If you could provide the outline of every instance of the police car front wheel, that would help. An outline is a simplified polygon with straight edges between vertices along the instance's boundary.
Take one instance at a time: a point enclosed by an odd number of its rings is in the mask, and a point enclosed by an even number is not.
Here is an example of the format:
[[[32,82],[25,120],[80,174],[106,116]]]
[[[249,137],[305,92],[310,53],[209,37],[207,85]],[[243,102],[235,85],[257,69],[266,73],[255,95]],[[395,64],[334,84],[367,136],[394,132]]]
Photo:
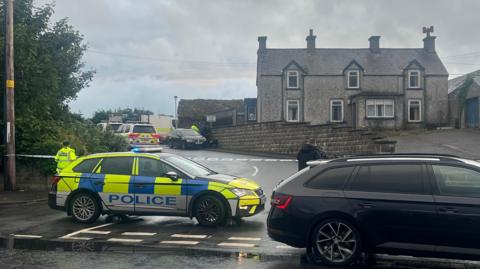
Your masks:
[[[74,196],[71,201],[70,206],[70,211],[73,218],[76,222],[85,223],[91,223],[95,221],[99,217],[100,213],[100,209],[98,204],[95,198],[91,194],[85,193],[79,193]]]
[[[224,224],[226,219],[226,208],[224,204],[221,200],[214,196],[207,195],[201,197],[196,201],[195,206],[195,216],[200,225],[205,226],[215,226]]]

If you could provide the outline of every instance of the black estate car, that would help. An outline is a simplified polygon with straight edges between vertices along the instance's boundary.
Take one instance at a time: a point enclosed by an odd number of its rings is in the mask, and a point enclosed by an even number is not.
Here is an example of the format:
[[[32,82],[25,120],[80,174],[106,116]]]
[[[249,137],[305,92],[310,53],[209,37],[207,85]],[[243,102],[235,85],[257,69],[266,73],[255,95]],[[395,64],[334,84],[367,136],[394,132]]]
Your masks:
[[[171,132],[168,140],[168,144],[171,148],[188,149],[186,148],[202,147],[202,145],[206,142],[206,138],[202,136],[202,135],[191,129],[176,129]]]
[[[309,167],[302,170],[280,183],[273,192],[270,210],[267,223],[269,236],[275,240],[296,247],[306,248],[316,259],[330,265],[345,265],[356,261],[361,253],[378,253],[455,258],[469,258],[478,259],[480,255],[480,163],[447,155],[399,154],[397,155],[365,156],[312,162]]]

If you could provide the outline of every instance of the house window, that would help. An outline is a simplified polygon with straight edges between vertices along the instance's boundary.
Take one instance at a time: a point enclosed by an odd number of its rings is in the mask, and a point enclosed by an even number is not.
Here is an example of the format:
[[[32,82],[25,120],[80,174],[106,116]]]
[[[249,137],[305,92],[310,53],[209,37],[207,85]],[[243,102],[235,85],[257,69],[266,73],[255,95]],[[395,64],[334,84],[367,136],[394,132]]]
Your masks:
[[[382,100],[384,99],[369,99],[371,100],[366,100],[367,114],[367,118],[390,118],[394,117],[394,100],[388,99]]]
[[[299,88],[299,76],[297,71],[288,71],[287,74],[287,88]]]
[[[421,120],[421,100],[408,100],[408,116],[409,122],[420,122]]]
[[[333,122],[343,122],[343,100],[331,100],[330,103],[330,121]]]
[[[299,120],[299,101],[297,100],[288,100],[287,103],[287,117],[286,117],[288,122],[298,122]]]
[[[420,88],[420,71],[412,70],[408,72],[408,82],[409,88]]]
[[[247,110],[248,117],[248,121],[256,121],[256,107],[248,107]]]
[[[348,71],[348,88],[359,88],[359,71]]]

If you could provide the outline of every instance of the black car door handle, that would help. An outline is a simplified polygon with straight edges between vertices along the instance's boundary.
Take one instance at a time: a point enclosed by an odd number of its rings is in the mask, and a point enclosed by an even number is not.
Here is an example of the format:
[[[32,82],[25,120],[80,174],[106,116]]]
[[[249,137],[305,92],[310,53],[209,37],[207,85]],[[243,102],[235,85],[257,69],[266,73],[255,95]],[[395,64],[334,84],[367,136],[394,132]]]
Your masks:
[[[458,209],[450,207],[442,207],[438,209],[440,210],[438,211],[445,213],[458,213]]]
[[[374,208],[375,206],[374,204],[370,203],[359,203],[358,205],[363,208]]]
[[[94,184],[97,185],[103,185],[106,183],[99,181],[95,181]]]

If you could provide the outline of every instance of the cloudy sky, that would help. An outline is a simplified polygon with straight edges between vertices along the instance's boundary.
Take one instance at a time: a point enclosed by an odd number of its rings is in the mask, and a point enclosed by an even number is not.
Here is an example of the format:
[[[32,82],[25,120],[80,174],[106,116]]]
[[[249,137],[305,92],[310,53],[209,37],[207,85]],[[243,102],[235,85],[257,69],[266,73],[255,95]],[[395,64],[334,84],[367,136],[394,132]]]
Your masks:
[[[70,104],[73,111],[89,116],[95,111],[102,108],[135,107],[149,109],[157,113],[174,114],[173,95],[184,99],[199,98],[214,98],[231,99],[257,96],[255,83],[257,36],[268,35],[267,47],[304,48],[308,29],[313,28],[317,38],[317,47],[368,47],[368,36],[381,35],[381,47],[422,47],[422,27],[434,25],[438,51],[452,77],[480,69],[480,37],[478,33],[480,0],[400,0],[352,1],[342,0],[323,1],[317,0],[207,0],[56,0],[54,21],[67,16],[72,25],[83,34],[89,49],[85,55],[86,67],[97,71],[91,86],[80,93],[77,100]],[[50,0],[36,0],[39,6]]]

